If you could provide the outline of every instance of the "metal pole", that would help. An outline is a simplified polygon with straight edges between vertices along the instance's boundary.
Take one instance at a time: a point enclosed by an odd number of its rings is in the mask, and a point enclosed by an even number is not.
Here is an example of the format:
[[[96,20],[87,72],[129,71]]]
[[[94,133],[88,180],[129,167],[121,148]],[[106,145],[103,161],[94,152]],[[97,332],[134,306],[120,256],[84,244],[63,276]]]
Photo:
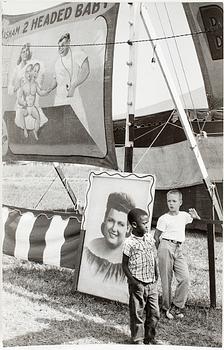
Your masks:
[[[125,146],[124,169],[125,172],[133,172],[133,158],[134,136],[134,123],[135,105],[136,83],[136,64],[137,56],[136,58],[137,53],[136,46],[137,44],[133,42],[135,40],[137,27],[138,27],[137,22],[138,17],[139,19],[139,4],[128,3],[130,12],[129,19],[129,38],[128,42],[129,48],[129,60],[127,64],[129,68],[127,85],[128,85],[127,115],[126,119],[125,140]]]
[[[216,287],[215,268],[215,254],[214,243],[215,239],[214,228],[214,224],[210,223],[209,223],[207,225],[207,233],[208,253],[209,273],[209,278],[210,298],[210,306],[214,308],[216,308]]]
[[[77,199],[72,189],[69,184],[67,179],[66,179],[64,174],[62,170],[57,163],[53,163],[55,169],[60,179],[68,194],[73,204],[75,209],[77,206]]]
[[[153,37],[155,38],[154,28],[151,22],[150,17],[147,10],[143,4],[141,4],[141,9],[140,14],[148,36],[151,42],[155,55],[160,67],[170,93],[177,110],[178,110],[181,123],[185,131],[186,136],[190,143],[193,152],[197,161],[207,188],[211,197],[213,196],[214,206],[216,210],[219,220],[222,221],[222,210],[217,199],[213,194],[213,185],[210,180],[204,163],[202,157],[193,133],[189,124],[187,116],[181,102],[180,98],[178,94],[170,72],[167,65],[161,49],[157,41],[156,47],[153,42]]]

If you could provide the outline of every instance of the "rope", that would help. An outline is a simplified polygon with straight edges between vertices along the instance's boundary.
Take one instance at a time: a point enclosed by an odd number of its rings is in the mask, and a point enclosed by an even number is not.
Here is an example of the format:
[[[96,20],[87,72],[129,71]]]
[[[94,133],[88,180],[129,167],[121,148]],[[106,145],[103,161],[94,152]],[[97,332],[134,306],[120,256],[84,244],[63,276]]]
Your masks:
[[[219,204],[220,208],[222,208],[222,205],[220,197],[216,184],[214,184],[215,188],[214,186],[214,192],[217,200]]]
[[[158,138],[165,128],[169,121],[173,115],[173,111],[174,112],[173,110],[170,116],[166,122],[163,127],[154,139],[148,148],[142,156],[134,168],[134,172],[142,160],[146,155],[152,146],[153,144]]]
[[[172,123],[168,122],[170,123],[167,123],[177,128],[184,130],[184,128],[182,126],[176,125]],[[195,137],[196,135],[197,137],[197,133],[192,130],[192,131]]]
[[[185,107],[185,109],[187,109],[185,101],[183,92],[181,86],[180,81],[178,77],[177,71],[175,67],[173,59],[171,53],[170,48],[167,41],[166,40],[166,44],[169,54],[172,64],[178,85],[181,92],[181,93]],[[156,10],[159,20],[162,30],[164,37],[165,35],[165,33],[163,25],[161,19],[158,9],[156,2],[155,5]],[[170,21],[168,13],[167,12],[168,20]],[[172,34],[173,32],[172,28],[171,26]]]
[[[209,30],[200,31],[182,34],[179,34],[170,36],[160,37],[152,39],[144,39],[132,40],[132,43],[138,43],[154,41],[164,40],[176,38],[194,36],[208,33],[212,33],[216,32],[220,33],[220,31],[224,28],[220,26],[219,30],[214,28]],[[130,45],[130,41],[113,41],[115,42],[99,43],[94,43],[74,44],[70,44],[69,46],[71,47],[94,46],[111,45],[115,45],[126,44]],[[38,47],[43,48],[47,47],[58,48],[58,45],[30,45],[30,47]],[[23,45],[21,44],[6,44],[2,43],[3,48],[4,47],[23,47]],[[2,39],[4,40],[4,36]]]
[[[184,67],[183,62],[181,57],[179,48],[177,43],[176,38],[174,38],[175,44],[178,54],[180,61],[181,66],[185,79],[187,85],[188,91],[191,101],[194,112],[197,118],[197,114],[195,112],[195,107],[191,93],[188,81]],[[168,10],[166,4],[164,4],[168,18],[172,33],[173,35],[174,33],[173,28],[169,15]]]
[[[139,137],[134,138],[134,142],[135,141],[141,138],[142,137],[143,137],[148,134],[149,134],[153,131],[154,131],[164,125],[166,123],[163,123],[150,130],[141,135],[137,136]]]
[[[56,179],[57,177],[56,175],[55,177],[48,187],[47,189],[41,197],[40,199],[34,208],[36,209],[37,207],[40,203],[50,188]]]
[[[199,132],[200,130],[200,125],[197,119],[197,114],[195,108],[195,107],[190,89],[190,87],[188,81],[183,63],[180,52],[177,42],[176,38],[174,36],[174,40],[180,63],[187,87],[190,98],[192,104],[193,112],[194,110],[194,115],[196,118],[198,126]],[[173,27],[171,22],[170,18],[166,4],[164,4],[164,5],[167,15],[170,27],[173,35],[174,35]],[[186,108],[184,109],[187,109],[185,101],[183,92],[181,88],[180,89],[184,103]],[[193,131],[193,127],[190,118],[188,118],[192,131]],[[178,81],[179,83],[179,80],[177,76]]]

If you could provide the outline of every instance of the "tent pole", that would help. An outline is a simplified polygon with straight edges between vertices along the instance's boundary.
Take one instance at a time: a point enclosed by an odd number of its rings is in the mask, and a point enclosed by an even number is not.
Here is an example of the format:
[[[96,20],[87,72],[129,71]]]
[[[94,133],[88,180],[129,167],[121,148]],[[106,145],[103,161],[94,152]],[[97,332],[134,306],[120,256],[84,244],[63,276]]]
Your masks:
[[[125,145],[124,168],[125,172],[133,172],[133,158],[134,136],[134,125],[135,105],[136,83],[136,66],[137,54],[136,45],[137,45],[134,41],[136,37],[136,31],[138,27],[137,22],[139,18],[139,14],[140,8],[138,3],[128,3],[129,7],[129,38],[128,42],[129,48],[129,60],[127,64],[129,68],[127,85],[128,85],[127,115],[126,119],[125,138]]]
[[[75,195],[66,178],[62,170],[59,165],[59,164],[54,162],[53,164],[56,171],[60,179],[68,194],[73,204],[75,209],[77,208],[77,199]]]
[[[207,171],[195,138],[190,126],[188,119],[177,91],[170,72],[165,59],[162,51],[158,42],[157,41],[156,47],[153,41],[153,37],[156,38],[153,26],[146,8],[145,5],[141,4],[140,15],[142,19],[145,29],[150,40],[155,54],[155,56],[159,65],[176,108],[178,111],[180,120],[191,148],[197,161],[199,167],[203,178],[206,185],[211,198],[213,200],[218,219],[222,221],[222,209],[220,206],[216,196],[213,192],[213,185],[209,178]]]

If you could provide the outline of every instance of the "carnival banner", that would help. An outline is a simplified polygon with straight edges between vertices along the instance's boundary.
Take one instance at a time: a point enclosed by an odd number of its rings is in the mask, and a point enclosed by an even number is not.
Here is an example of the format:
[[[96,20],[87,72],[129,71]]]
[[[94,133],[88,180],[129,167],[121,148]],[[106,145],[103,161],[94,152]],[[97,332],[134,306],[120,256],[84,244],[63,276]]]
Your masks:
[[[71,213],[47,211],[31,210],[17,207],[3,206],[2,210],[3,232],[3,253],[21,259],[54,266],[74,269],[76,262],[79,243],[81,220],[81,215],[76,213]]]
[[[75,2],[62,4],[40,12],[15,16],[3,16],[2,42],[3,46],[3,138],[3,159],[69,162],[98,165],[116,169],[117,165],[115,155],[112,122],[112,85],[113,47],[119,4],[109,3],[79,3]]]
[[[208,101],[210,109],[218,109],[223,107],[223,82],[220,78],[223,74],[223,6],[222,2],[207,3],[205,2],[185,2],[183,5],[190,28],[192,32],[200,32],[205,34],[203,35],[194,35],[193,38],[196,50],[200,64],[203,76]]]

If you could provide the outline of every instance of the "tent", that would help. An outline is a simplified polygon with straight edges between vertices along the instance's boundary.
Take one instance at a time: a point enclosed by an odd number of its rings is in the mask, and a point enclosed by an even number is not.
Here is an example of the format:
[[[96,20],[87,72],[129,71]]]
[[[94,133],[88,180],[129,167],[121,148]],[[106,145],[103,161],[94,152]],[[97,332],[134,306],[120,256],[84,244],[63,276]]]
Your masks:
[[[66,3],[47,10],[15,17],[5,16],[2,23],[7,26],[12,25],[14,29],[7,29],[3,34],[3,106],[5,126],[3,123],[3,156],[5,147],[15,154],[15,160],[44,160],[46,150],[54,153],[47,154],[46,160],[97,165],[124,170],[125,121],[127,114],[128,91],[127,86],[129,67],[127,63],[129,59],[129,3],[104,5],[88,5],[78,8],[76,3]],[[55,140],[53,132],[46,142],[51,142],[51,149],[44,142],[40,151],[34,139],[24,140],[21,129],[12,129],[15,116],[13,109],[15,98],[8,100],[8,78],[10,74],[11,51],[15,65],[17,44],[21,46],[24,40],[35,38],[37,46],[33,48],[33,58],[37,53],[44,60],[43,48],[38,47],[38,43],[45,37],[37,33],[51,33],[52,45],[57,41],[49,26],[55,12],[58,17],[56,29],[57,35],[70,23],[75,19],[71,17],[72,10],[76,12],[77,26],[81,25],[81,17],[85,21],[87,17],[95,19],[99,15],[97,6],[101,6],[101,16],[114,26],[110,31],[105,52],[102,43],[105,39],[104,23],[99,22],[94,38],[94,53],[91,57],[95,71],[83,89],[83,94],[91,91],[90,97],[85,103],[90,115],[93,119],[90,129],[83,127],[83,123],[76,116],[72,119],[73,129],[67,128],[63,137],[57,139],[57,148],[54,148]],[[211,179],[217,185],[220,198],[222,198],[222,91],[222,66],[223,62],[221,30],[222,24],[222,3],[175,3],[147,3],[148,10],[157,34],[152,44],[160,43],[167,60],[167,64],[174,78],[182,103],[187,114]],[[203,217],[211,218],[212,204],[210,198],[180,122],[180,117],[171,98],[157,61],[153,47],[144,30],[142,23],[138,17],[137,51],[136,86],[134,129],[134,147],[133,164],[136,172],[147,173],[155,173],[157,177],[157,185],[154,212],[154,220],[165,211],[165,194],[168,188],[178,187],[182,190],[186,208],[196,207]],[[57,120],[58,134],[65,125],[70,125],[71,113],[69,105],[56,107],[53,103],[49,106],[47,98],[43,97],[42,101],[43,111],[51,122],[53,130]],[[68,148],[64,148],[65,139],[71,144],[73,135],[71,130],[76,130],[79,148],[75,145],[68,156]],[[22,33],[30,36],[18,37],[21,26],[14,27],[16,22],[31,26],[27,34],[24,26]],[[78,40],[85,39],[84,46],[88,46],[90,37],[80,35]],[[97,57],[103,58],[104,65],[102,70]],[[103,88],[98,83],[98,75],[105,84]],[[45,125],[42,130],[42,139],[47,140],[44,135]],[[7,40],[13,40],[13,45],[7,45]],[[54,66],[49,55],[49,65]],[[46,75],[49,79],[51,73],[50,69]],[[98,97],[101,104],[98,110]],[[16,209],[12,209],[12,218]],[[114,143],[117,149],[115,156]],[[49,99],[53,102],[53,94]],[[99,117],[101,122],[93,118]],[[34,158],[38,150],[38,158]],[[19,143],[22,138],[22,148]],[[22,213],[23,208],[17,208]],[[37,217],[33,212],[32,217]]]

